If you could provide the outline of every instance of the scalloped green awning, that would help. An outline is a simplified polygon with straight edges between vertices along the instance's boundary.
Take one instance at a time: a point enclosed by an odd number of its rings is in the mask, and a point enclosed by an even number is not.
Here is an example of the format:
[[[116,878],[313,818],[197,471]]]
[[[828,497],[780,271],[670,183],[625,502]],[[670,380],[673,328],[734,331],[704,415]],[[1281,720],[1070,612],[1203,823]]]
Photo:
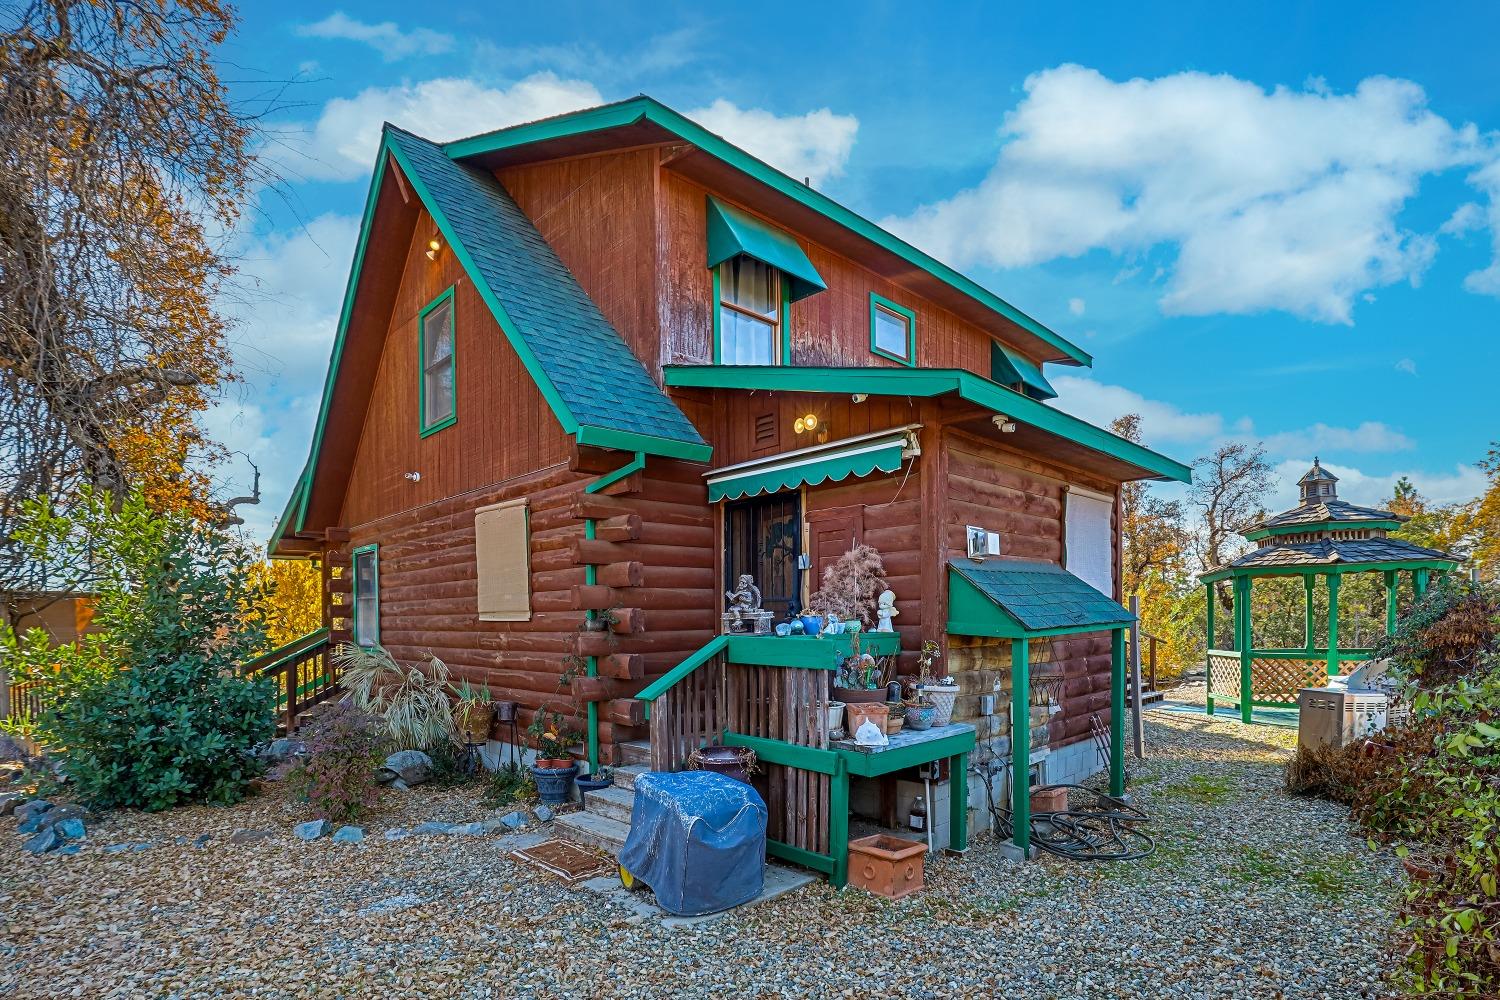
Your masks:
[[[861,436],[765,459],[759,459],[707,473],[710,502],[731,500],[855,477],[864,477],[876,472],[891,473],[901,468],[910,439],[910,428],[900,428],[893,431]]]
[[[795,301],[826,289],[826,284],[796,240],[789,235],[742,211],[709,196],[707,211],[707,265],[710,269],[737,255],[744,254],[779,270],[788,278],[790,300]]]

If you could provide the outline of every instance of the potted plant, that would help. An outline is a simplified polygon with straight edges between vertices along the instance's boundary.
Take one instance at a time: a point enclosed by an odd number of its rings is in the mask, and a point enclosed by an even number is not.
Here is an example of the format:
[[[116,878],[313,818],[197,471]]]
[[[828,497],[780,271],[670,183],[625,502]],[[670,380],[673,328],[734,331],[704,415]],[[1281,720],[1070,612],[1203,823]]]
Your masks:
[[[846,659],[835,675],[833,691],[834,698],[847,705],[885,701],[887,674],[892,667],[891,658],[878,659],[867,653],[859,653]]]
[[[919,657],[918,699],[929,701],[935,708],[931,725],[939,728],[951,724],[954,706],[960,689],[953,677],[934,678],[933,668],[940,656],[939,646],[935,640],[924,641]]]
[[[578,736],[578,732],[568,729],[561,713],[538,710],[527,730],[532,739],[537,756],[531,768],[540,799],[546,803],[559,803],[568,801],[579,766],[570,756],[569,748]]]
[[[878,551],[870,546],[861,544],[853,547],[825,570],[820,588],[810,596],[807,610],[829,621],[837,620],[843,623],[857,622],[863,629],[875,626],[878,595],[886,588],[883,561]]]
[[[493,709],[490,692],[487,687],[472,684],[465,678],[456,686],[451,687],[454,698],[453,717],[456,728],[468,744],[484,743],[488,740],[493,719]]]
[[[611,767],[601,766],[597,772],[578,775],[575,780],[575,784],[580,792],[580,797],[584,804],[584,808],[587,809],[587,803],[586,792],[597,791],[610,786],[613,782],[613,772]]]

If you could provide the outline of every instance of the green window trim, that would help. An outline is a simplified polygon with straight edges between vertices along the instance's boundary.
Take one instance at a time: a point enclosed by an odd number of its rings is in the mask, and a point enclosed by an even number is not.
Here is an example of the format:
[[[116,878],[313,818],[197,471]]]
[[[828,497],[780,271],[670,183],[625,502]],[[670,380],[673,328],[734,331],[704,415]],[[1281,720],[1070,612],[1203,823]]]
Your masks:
[[[456,423],[458,390],[457,373],[456,301],[454,295],[454,286],[450,285],[419,312],[417,323],[418,328],[419,428],[420,437],[424,438]],[[428,314],[445,304],[449,304],[448,320],[451,349],[450,355],[453,372],[453,395],[451,411],[447,416],[430,424],[426,423],[427,380],[426,321]]]
[[[872,291],[869,296],[870,306],[869,328],[871,352],[877,355],[911,367],[916,367],[916,340],[917,320],[915,312]],[[877,326],[878,316],[881,309],[905,319],[907,328],[907,357],[901,357],[877,346]]]
[[[361,640],[359,622],[359,610],[360,598],[358,564],[361,557],[365,555],[372,556],[372,575],[374,579],[374,608],[371,647],[380,645],[379,574],[379,560],[378,545],[373,543],[355,548],[350,554],[351,591],[350,635],[355,645],[366,646]]]
[[[784,273],[778,272],[778,283],[781,300],[780,319],[778,333],[778,346],[779,364],[786,366],[792,364],[790,315],[791,301],[790,283]],[[712,286],[712,343],[711,356],[713,365],[724,365],[722,347],[722,326],[721,321],[723,306],[720,273],[720,264],[710,266]]]

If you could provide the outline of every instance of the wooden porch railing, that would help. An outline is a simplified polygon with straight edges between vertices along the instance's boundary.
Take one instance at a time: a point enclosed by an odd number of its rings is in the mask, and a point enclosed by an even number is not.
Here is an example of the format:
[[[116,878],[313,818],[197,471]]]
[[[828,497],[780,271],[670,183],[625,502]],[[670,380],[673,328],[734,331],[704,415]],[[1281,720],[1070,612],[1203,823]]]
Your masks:
[[[339,691],[337,667],[331,655],[329,629],[322,628],[241,665],[244,675],[262,675],[272,677],[276,684],[278,732],[289,733],[297,727],[300,715],[312,706],[335,697]]]
[[[645,702],[650,724],[651,742],[651,768],[656,771],[677,771],[686,768],[693,751],[718,740],[726,725],[722,710],[724,703],[725,651],[730,637],[720,635],[706,644],[671,671],[641,691],[636,698]]]
[[[34,718],[41,714],[45,707],[44,692],[44,685],[35,681],[10,684],[6,680],[3,684],[4,690],[4,699],[0,706],[0,719],[14,722]]]

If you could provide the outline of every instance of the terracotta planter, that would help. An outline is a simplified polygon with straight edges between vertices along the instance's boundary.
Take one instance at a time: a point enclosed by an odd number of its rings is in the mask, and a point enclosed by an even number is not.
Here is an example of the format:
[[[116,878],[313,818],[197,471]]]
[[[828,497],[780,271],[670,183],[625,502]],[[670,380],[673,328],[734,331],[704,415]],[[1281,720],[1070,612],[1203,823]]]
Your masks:
[[[567,768],[573,766],[574,762],[571,758],[544,758],[538,757],[535,762],[534,766],[538,768],[550,770],[558,770]]]
[[[886,702],[887,715],[884,727],[884,731],[887,736],[891,736],[901,731],[905,724],[905,707],[901,702],[894,703]]]
[[[483,743],[488,740],[493,719],[491,707],[488,703],[476,703],[472,704],[461,704],[455,708],[454,720],[469,743]]]
[[[851,841],[848,846],[849,883],[892,899],[899,899],[923,888],[923,872],[924,858],[927,848],[924,843],[880,834]]]
[[[888,711],[884,702],[864,702],[847,704],[845,708],[846,722],[846,730],[852,738],[859,728],[867,719],[872,721],[883,730],[886,722]]]
[[[886,699],[886,692],[884,687],[870,690],[845,688],[835,685],[833,689],[833,695],[836,700],[843,702],[847,705],[865,703],[884,703]]]
[[[1068,791],[1066,787],[1054,787],[1044,786],[1034,789],[1030,794],[1030,806],[1032,814],[1060,812],[1067,810]]]

